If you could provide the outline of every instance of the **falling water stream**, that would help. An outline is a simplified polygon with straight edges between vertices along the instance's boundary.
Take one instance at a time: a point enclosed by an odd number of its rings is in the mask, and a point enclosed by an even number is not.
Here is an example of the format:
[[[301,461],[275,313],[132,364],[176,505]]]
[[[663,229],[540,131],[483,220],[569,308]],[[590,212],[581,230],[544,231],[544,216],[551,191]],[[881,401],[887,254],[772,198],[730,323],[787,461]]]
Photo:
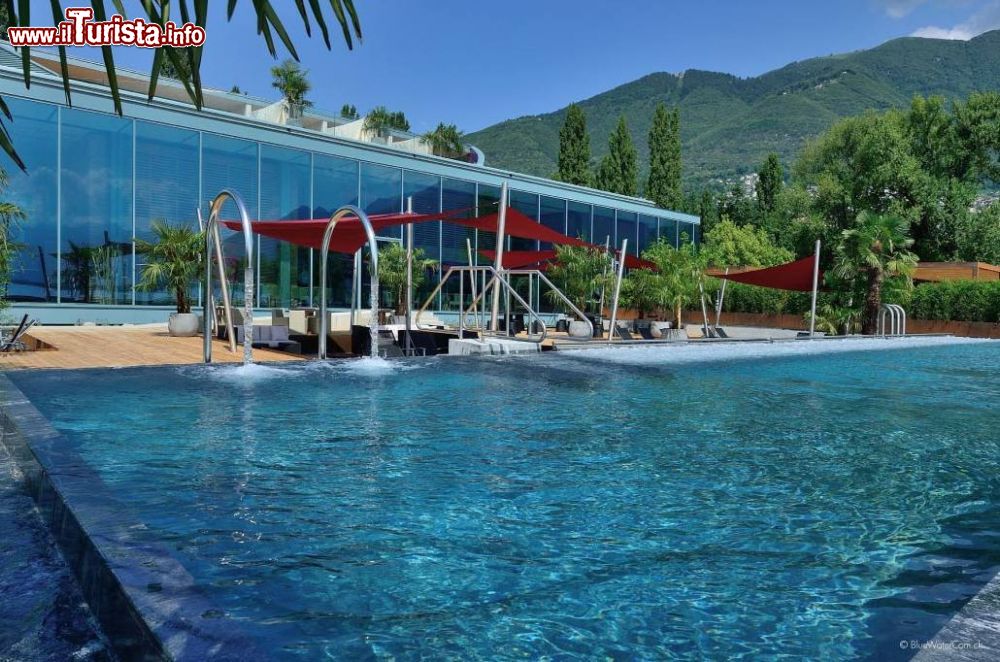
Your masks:
[[[371,314],[369,326],[370,334],[370,344],[371,348],[370,353],[371,358],[379,358],[378,343],[378,326],[379,298],[379,280],[377,267],[371,269],[370,286],[370,314]]]
[[[254,290],[253,268],[248,264],[244,271],[244,288],[245,292],[244,303],[243,326],[244,331],[243,354],[243,362],[245,366],[253,363],[252,343],[253,341],[253,312]]]

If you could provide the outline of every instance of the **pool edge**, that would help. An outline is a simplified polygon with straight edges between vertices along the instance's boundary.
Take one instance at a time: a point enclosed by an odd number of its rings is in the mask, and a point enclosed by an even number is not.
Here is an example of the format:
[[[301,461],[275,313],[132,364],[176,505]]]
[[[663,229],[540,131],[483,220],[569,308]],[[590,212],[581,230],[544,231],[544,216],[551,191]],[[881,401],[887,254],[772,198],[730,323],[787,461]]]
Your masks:
[[[265,657],[256,641],[243,631],[240,625],[227,619],[198,589],[192,576],[164,545],[140,540],[138,535],[144,528],[138,518],[130,516],[130,509],[116,499],[97,474],[68,445],[66,438],[58,432],[5,374],[0,374],[0,443],[6,447],[25,478],[25,483],[43,520],[60,549],[92,611],[116,652],[124,659],[219,660],[261,659]]]

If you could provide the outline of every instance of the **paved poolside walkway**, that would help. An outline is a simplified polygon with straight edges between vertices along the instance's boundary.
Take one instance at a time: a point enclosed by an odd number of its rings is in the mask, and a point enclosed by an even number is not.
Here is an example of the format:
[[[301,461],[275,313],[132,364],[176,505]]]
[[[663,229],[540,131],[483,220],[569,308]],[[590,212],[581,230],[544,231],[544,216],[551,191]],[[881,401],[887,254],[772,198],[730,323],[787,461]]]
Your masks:
[[[168,336],[165,324],[127,327],[76,326],[70,327],[38,327],[31,330],[30,335],[56,348],[33,351],[0,354],[0,370],[38,368],[83,368],[197,364],[203,361],[202,337],[177,338]],[[242,348],[235,354],[230,354],[228,342],[213,339],[213,361],[219,363],[242,362]],[[254,358],[259,361],[300,361],[306,357],[263,349],[254,349]]]

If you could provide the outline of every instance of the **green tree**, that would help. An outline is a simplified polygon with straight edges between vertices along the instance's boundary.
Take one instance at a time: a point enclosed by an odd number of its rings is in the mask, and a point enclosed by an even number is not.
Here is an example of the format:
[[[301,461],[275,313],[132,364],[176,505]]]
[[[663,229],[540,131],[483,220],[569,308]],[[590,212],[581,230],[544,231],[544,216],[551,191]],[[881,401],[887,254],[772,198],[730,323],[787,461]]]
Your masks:
[[[1000,202],[995,202],[989,207],[978,212],[967,214],[959,225],[957,236],[958,252],[957,256],[960,260],[967,261],[985,262],[991,264],[1000,265]]]
[[[202,47],[184,48],[179,52],[168,49],[156,49],[153,58],[148,96],[151,101],[154,96],[162,60],[166,57],[174,60],[175,69],[181,70],[179,59],[186,58],[191,80],[181,80],[196,108],[202,109],[203,99],[200,71],[202,59]],[[254,29],[264,40],[271,57],[277,58],[276,37],[294,59],[298,60],[298,53],[278,13],[278,4],[268,0],[256,0],[252,3],[256,18]],[[329,4],[335,21],[340,28],[346,45],[353,49],[354,39],[361,39],[361,27],[353,0],[330,0]],[[319,28],[327,49],[331,48],[328,24],[321,2],[309,2],[312,21],[304,3],[298,1],[296,5],[308,37],[312,34],[311,21]],[[122,108],[113,48],[107,47],[102,49],[105,67],[115,111],[121,116]],[[169,0],[136,3],[147,22],[163,25],[171,18]],[[23,169],[27,168],[14,148],[4,122],[0,118],[0,147]],[[37,16],[33,18],[25,11],[16,16],[12,1],[2,4],[8,12],[9,24],[25,27],[38,22]],[[65,48],[61,46],[58,50],[67,105],[71,100],[68,65]],[[207,2],[194,2],[193,22],[204,29],[207,17]],[[26,86],[30,86],[30,50],[22,47],[23,76]],[[51,2],[53,25],[64,21],[62,3]],[[104,2],[92,2],[96,20],[102,22],[108,19]],[[229,0],[227,16],[230,20],[238,8],[240,0]],[[122,0],[113,0],[114,7],[121,14],[126,14]],[[181,19],[188,17],[188,4],[181,2]],[[7,108],[0,97],[0,108]],[[30,3],[20,3],[18,7],[27,7]]]
[[[313,104],[304,97],[311,90],[311,84],[308,79],[308,72],[302,69],[298,63],[288,58],[281,64],[271,68],[272,80],[272,86],[280,91],[289,106],[289,113],[292,118],[300,117],[303,108]]]
[[[586,118],[582,109],[575,102],[568,107],[564,123],[559,133],[559,141],[558,168],[555,178],[563,182],[584,186],[589,186],[592,180],[590,169],[591,152],[590,139],[586,124]]]
[[[359,117],[357,110],[355,106],[351,104],[344,104],[341,109],[340,114],[341,117],[348,120],[357,120]]]
[[[853,285],[864,293],[861,322],[862,334],[874,334],[877,329],[877,320],[882,301],[883,292],[887,279],[902,279],[908,287],[912,284],[911,277],[917,263],[917,257],[907,249],[914,243],[908,234],[908,222],[896,215],[862,212],[857,219],[855,226],[844,231],[836,252],[834,275]]]
[[[596,182],[597,188],[614,193],[631,196],[637,195],[638,189],[638,156],[624,114],[619,119],[618,123],[609,140],[609,152],[602,160],[597,175]]]
[[[380,249],[378,262],[379,284],[383,291],[391,294],[396,315],[406,315],[406,250],[401,244],[393,242]],[[435,260],[426,258],[424,250],[416,247],[413,251],[412,266],[412,284],[414,293],[418,292],[426,279],[428,270],[433,268],[438,264]]]
[[[637,311],[639,319],[644,319],[647,312],[654,312],[664,307],[664,286],[661,275],[657,272],[647,268],[631,269],[622,282],[621,299],[623,306]]]
[[[757,174],[756,188],[758,209],[764,215],[774,212],[778,202],[778,197],[784,184],[784,174],[779,157],[776,153],[769,153]]]
[[[440,123],[433,131],[424,134],[421,138],[421,142],[431,147],[432,151],[435,155],[451,158],[459,157],[465,154],[465,146],[463,142],[462,135],[455,124],[448,125]]]
[[[741,226],[726,218],[710,229],[704,236],[702,250],[706,263],[717,267],[738,266],[759,267],[772,266],[790,261],[795,257],[791,251],[773,244],[766,231],[748,224]]]
[[[660,102],[655,110],[651,129],[649,135],[649,149],[650,169],[644,195],[663,209],[678,209],[683,201],[681,151],[679,110],[675,108],[669,112],[664,104]]]
[[[759,219],[756,206],[753,201],[747,194],[742,180],[738,180],[732,184],[729,191],[718,199],[718,215],[720,219],[727,218],[739,225],[756,224]]]
[[[370,111],[365,117],[361,131],[369,136],[386,137],[390,130],[409,131],[410,125],[404,114],[400,111],[393,112],[388,110],[385,106],[377,106]]]
[[[19,222],[25,218],[25,213],[17,204],[9,201],[2,201],[0,205],[0,310],[7,308],[7,292],[13,274],[15,257],[20,247],[14,238]],[[0,195],[4,195],[8,184],[7,172],[0,167]]]
[[[138,289],[150,291],[165,286],[174,291],[177,313],[189,313],[191,306],[189,295],[193,284],[201,271],[205,244],[205,234],[187,225],[172,225],[163,220],[154,220],[150,226],[156,240],[152,242],[137,238],[135,244],[137,253],[145,256],[146,263],[142,266]]]
[[[583,246],[557,245],[556,250],[556,259],[548,271],[548,276],[560,291],[582,311],[587,312],[597,300],[598,294],[603,287],[607,287],[610,276],[610,256],[601,249]],[[553,302],[559,304],[559,299],[550,291],[548,295]]]
[[[177,81],[190,80],[191,76],[190,64],[187,58],[182,56],[184,49],[180,49],[169,47],[164,47],[164,49],[179,54],[175,57],[162,57],[158,75]]]
[[[699,300],[700,293],[699,284],[703,283],[705,263],[703,256],[699,253],[696,245],[685,240],[679,249],[675,249],[671,244],[661,239],[644,251],[642,257],[654,264],[658,275],[659,293],[657,300],[659,306],[672,311],[678,329],[682,324],[682,314],[684,307],[692,305]]]

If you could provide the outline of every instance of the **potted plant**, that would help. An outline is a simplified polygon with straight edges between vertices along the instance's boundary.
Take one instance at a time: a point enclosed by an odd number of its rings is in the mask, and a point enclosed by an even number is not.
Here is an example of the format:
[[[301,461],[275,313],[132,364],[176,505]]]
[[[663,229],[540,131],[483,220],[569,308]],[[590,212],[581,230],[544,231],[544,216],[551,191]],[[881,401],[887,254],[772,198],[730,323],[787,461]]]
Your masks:
[[[392,294],[395,319],[395,324],[404,323],[406,312],[406,250],[401,244],[392,243],[379,250],[378,270],[380,290]],[[425,258],[423,249],[415,248],[413,252],[412,275],[413,292],[417,292],[426,280],[427,271],[437,265],[436,260]]]
[[[299,64],[293,60],[285,60],[282,64],[272,67],[271,71],[273,79],[272,86],[281,92],[288,107],[288,120],[298,120],[302,118],[304,108],[312,103],[305,99],[305,95],[311,90],[311,85],[307,77],[308,72],[302,70]]]
[[[548,269],[548,275],[553,282],[580,311],[587,313],[589,305],[594,303],[598,292],[609,283],[610,258],[603,250],[595,248],[561,245],[556,247],[556,262]],[[572,320],[568,326],[568,334],[573,337],[588,337],[590,328],[585,320]],[[548,294],[555,304],[561,303],[552,291]]]
[[[201,270],[205,244],[204,233],[186,225],[172,225],[162,220],[155,220],[151,225],[151,230],[156,240],[152,242],[136,238],[136,252],[145,257],[146,261],[142,266],[138,289],[149,291],[165,286],[173,291],[176,303],[176,313],[171,314],[168,321],[168,330],[171,336],[194,336],[199,332],[198,316],[191,313],[190,289]]]

